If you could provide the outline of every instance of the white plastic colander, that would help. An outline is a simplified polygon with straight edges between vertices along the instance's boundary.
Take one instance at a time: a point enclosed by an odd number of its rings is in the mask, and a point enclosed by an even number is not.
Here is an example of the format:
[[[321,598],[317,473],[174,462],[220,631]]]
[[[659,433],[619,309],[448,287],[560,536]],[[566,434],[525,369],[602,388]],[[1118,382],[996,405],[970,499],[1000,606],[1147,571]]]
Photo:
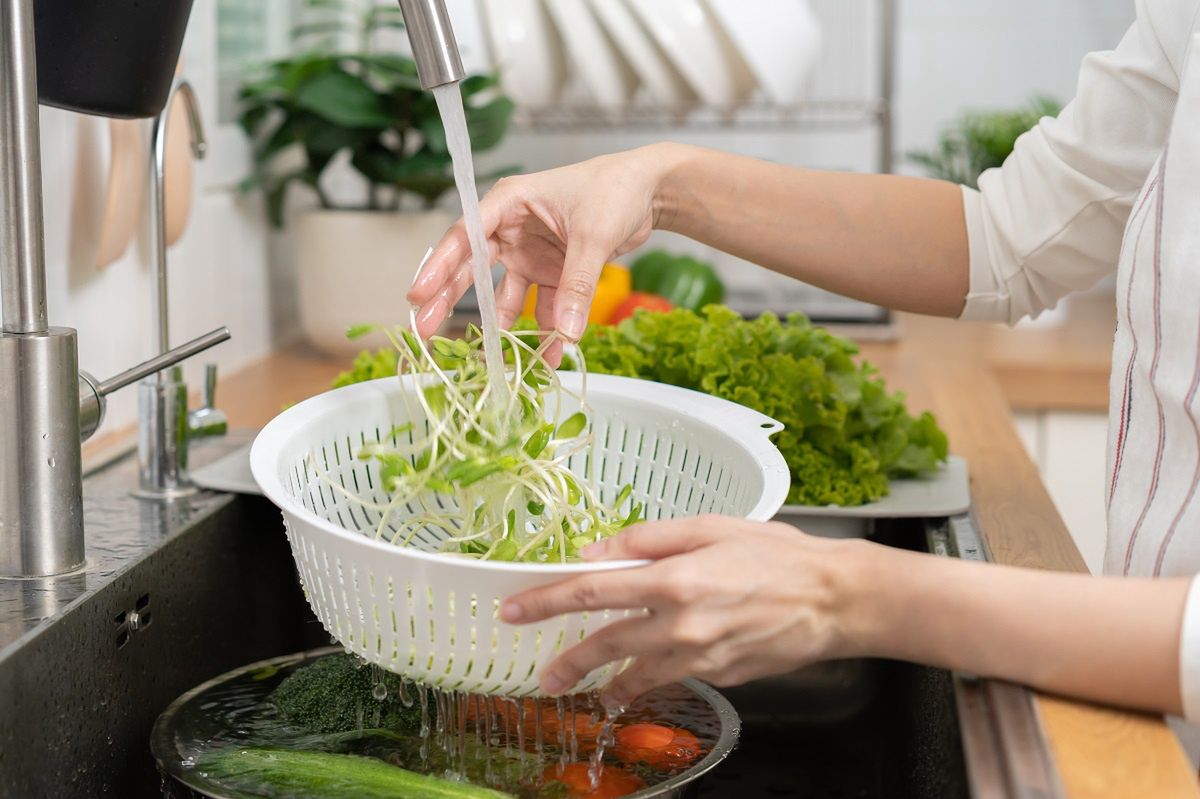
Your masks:
[[[331,391],[291,407],[266,426],[253,444],[251,469],[264,494],[281,508],[291,547],[308,600],[320,621],[341,644],[368,661],[418,681],[447,689],[508,696],[537,695],[539,671],[559,652],[630,611],[571,614],[529,626],[513,626],[498,620],[500,602],[515,593],[584,572],[635,566],[640,562],[545,564],[480,561],[437,553],[447,532],[424,528],[405,547],[374,539],[380,515],[332,490],[321,473],[360,497],[384,504],[376,463],[353,457],[364,444],[378,442],[397,426],[425,420],[408,418],[401,392],[413,390],[411,379],[386,378]],[[645,503],[645,518],[656,519],[716,513],[758,520],[770,519],[785,500],[790,478],[786,463],[768,437],[783,427],[775,420],[736,404],[689,390],[628,378],[590,374],[586,383],[595,446],[567,462],[572,471],[597,488],[602,502],[613,502],[622,485],[631,484],[634,501]],[[578,687],[582,692],[605,684],[616,665],[592,672]],[[559,375],[564,388],[579,392],[581,374],[564,372]],[[577,409],[564,394],[564,417]]]

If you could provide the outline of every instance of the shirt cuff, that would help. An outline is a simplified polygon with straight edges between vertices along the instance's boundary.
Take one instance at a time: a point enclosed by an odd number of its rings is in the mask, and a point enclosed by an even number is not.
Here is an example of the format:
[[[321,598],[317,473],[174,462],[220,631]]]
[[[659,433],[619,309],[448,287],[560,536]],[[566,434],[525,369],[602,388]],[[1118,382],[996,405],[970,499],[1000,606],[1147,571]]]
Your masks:
[[[991,262],[987,245],[982,203],[982,194],[977,190],[962,186],[962,193],[968,242],[969,264],[969,287],[964,307],[959,318],[966,321],[1010,322],[1011,297],[1004,282],[999,279]]]
[[[1188,593],[1184,611],[1179,650],[1180,664],[1180,689],[1184,718],[1193,723],[1200,723],[1200,576],[1192,579]]]

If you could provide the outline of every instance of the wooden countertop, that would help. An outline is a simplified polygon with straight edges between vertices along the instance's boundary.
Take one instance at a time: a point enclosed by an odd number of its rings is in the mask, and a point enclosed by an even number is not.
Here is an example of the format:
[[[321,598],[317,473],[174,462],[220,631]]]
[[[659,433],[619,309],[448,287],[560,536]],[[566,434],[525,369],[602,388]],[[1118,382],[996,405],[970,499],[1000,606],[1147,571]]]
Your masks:
[[[933,410],[948,433],[954,450],[971,464],[973,501],[982,532],[997,562],[1022,566],[1080,572],[1087,569],[1014,430],[1011,409],[1106,411],[1108,364],[1113,328],[1112,299],[1083,302],[1071,307],[1066,325],[1055,328],[1010,329],[905,316],[899,342],[863,344],[864,356],[878,366],[892,387],[906,391],[912,411]],[[1200,797],[1196,778],[1178,742],[1161,719],[1041,695],[1037,706],[1068,795],[1074,799]],[[323,391],[348,363],[296,348],[278,353],[224,380],[219,394],[234,427],[260,427],[285,405]]]
[[[1018,411],[1056,410],[1106,413],[1113,336],[1116,324],[1114,298],[1109,294],[1075,296],[1065,301],[1065,312],[1059,324],[1052,326],[1029,325],[1011,328],[1001,325],[963,322],[901,314],[901,342],[919,342],[923,351],[957,362],[965,361],[984,366],[992,374],[1012,409]]]

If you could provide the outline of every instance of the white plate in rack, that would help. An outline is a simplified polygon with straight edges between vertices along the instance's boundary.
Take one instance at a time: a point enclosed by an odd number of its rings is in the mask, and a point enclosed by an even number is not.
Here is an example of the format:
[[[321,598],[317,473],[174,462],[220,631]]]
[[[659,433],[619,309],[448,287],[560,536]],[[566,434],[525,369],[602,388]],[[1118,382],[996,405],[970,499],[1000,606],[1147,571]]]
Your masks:
[[[559,99],[566,77],[566,67],[560,41],[554,31],[540,0],[486,0],[481,3],[490,40],[493,58],[503,89],[521,109],[535,110],[553,105]]]
[[[657,104],[684,111],[699,99],[681,74],[659,48],[623,0],[590,0],[591,7],[599,21],[637,75],[645,91],[647,99]]]
[[[803,100],[821,52],[821,27],[807,0],[706,0],[715,18],[734,43],[771,102],[783,106],[792,106]]]
[[[746,102],[757,87],[757,83],[747,64],[725,32],[720,28],[708,7],[700,0],[626,0],[628,5],[706,105],[720,110],[732,110]]]
[[[638,77],[624,56],[618,52],[594,15],[586,0],[544,0],[556,28],[576,77],[599,107],[612,110],[623,107],[631,99],[638,84]]]

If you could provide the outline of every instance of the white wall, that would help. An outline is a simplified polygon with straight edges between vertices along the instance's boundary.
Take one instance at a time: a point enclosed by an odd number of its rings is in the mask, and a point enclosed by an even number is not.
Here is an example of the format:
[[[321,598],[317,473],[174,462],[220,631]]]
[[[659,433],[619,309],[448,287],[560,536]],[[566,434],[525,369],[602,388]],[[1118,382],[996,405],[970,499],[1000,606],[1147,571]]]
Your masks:
[[[1010,0],[1001,4],[984,0],[899,0],[901,11],[899,45],[901,62],[898,87],[900,151],[927,146],[943,123],[955,116],[960,108],[1009,106],[1022,103],[1035,93],[1048,93],[1064,101],[1073,96],[1079,63],[1086,52],[1113,48],[1134,18],[1133,0]]]

